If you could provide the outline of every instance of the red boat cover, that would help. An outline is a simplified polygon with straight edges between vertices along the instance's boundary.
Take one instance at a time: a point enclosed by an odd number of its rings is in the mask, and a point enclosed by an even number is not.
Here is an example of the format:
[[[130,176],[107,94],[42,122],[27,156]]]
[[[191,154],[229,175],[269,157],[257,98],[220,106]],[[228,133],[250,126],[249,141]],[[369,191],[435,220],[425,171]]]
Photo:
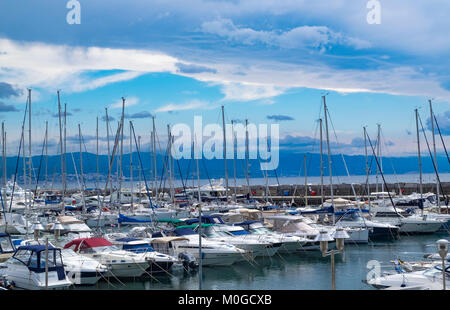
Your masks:
[[[85,249],[90,248],[105,246],[109,246],[113,245],[112,243],[107,240],[103,238],[81,238],[79,239],[75,239],[70,242],[64,246],[65,249],[70,248],[75,245],[74,252],[78,252],[79,248],[81,250]]]

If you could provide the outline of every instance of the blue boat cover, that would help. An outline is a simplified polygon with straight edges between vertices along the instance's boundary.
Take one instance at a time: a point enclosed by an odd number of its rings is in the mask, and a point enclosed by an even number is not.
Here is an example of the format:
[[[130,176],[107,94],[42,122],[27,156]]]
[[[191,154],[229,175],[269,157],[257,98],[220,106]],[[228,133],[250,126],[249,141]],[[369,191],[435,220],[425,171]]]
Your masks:
[[[150,220],[142,220],[136,219],[119,214],[119,217],[118,222],[121,223],[149,223],[152,221]]]
[[[18,248],[18,252],[20,250],[28,250],[32,251],[37,252],[45,251],[46,247],[45,245],[27,245],[25,246],[21,246]],[[53,250],[57,248],[52,247],[54,246],[49,245],[48,248],[49,250]]]
[[[174,231],[174,232],[177,236],[192,235],[196,235],[197,233],[191,228],[176,228]]]

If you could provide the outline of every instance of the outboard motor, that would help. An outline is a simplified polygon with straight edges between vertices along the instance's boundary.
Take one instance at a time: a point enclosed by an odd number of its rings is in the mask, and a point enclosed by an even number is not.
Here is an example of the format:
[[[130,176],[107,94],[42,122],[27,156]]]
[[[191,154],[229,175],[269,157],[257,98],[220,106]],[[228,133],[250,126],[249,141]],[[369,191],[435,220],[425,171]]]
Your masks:
[[[185,270],[194,269],[198,268],[199,265],[194,256],[194,255],[186,253],[179,253],[178,257],[182,262],[183,266]]]

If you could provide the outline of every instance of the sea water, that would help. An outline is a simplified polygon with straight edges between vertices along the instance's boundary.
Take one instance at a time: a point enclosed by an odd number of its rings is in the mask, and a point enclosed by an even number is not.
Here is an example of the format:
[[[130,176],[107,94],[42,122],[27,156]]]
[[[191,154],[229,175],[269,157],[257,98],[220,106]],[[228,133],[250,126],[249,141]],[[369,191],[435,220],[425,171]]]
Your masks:
[[[276,255],[270,258],[265,257],[257,258],[253,263],[242,262],[226,267],[203,267],[202,289],[221,290],[327,290],[331,289],[331,270],[330,257],[322,257],[319,251]],[[371,270],[368,266],[369,261],[377,261],[380,265],[382,272],[394,272],[394,266],[391,261],[399,258],[405,261],[416,261],[423,260],[423,254],[436,252],[435,242],[439,239],[444,238],[449,239],[448,232],[430,235],[401,236],[397,241],[373,242],[362,245],[346,244],[344,254],[336,254],[336,288],[344,290],[368,290],[373,288],[363,282]],[[162,274],[155,276],[128,280],[120,282],[112,279],[110,284],[103,280],[91,287],[77,287],[73,289],[112,289],[155,290],[198,290],[198,272],[171,271],[170,274]]]

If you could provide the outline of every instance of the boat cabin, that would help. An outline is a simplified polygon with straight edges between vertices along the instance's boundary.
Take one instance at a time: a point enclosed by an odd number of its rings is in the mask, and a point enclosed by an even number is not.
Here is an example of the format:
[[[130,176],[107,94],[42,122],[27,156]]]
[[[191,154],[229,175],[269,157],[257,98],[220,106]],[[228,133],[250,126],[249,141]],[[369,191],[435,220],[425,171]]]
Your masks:
[[[137,238],[131,238],[127,237],[125,238],[121,238],[114,240],[114,244],[123,250],[132,252],[136,253],[140,253],[153,252],[155,251],[152,247],[147,241]]]
[[[164,237],[156,238],[151,241],[151,245],[154,250],[160,253],[162,253],[168,255],[175,256],[176,254],[176,249],[178,245],[182,244],[186,244],[189,239],[184,237],[178,236],[171,236],[167,237]]]
[[[28,245],[26,246],[20,246],[15,253],[12,258],[18,262],[26,266],[31,271],[35,273],[45,273],[46,269],[46,263],[48,263],[48,272],[56,271],[59,280],[63,280],[66,278],[61,254],[61,250],[49,245],[48,248],[48,259],[46,259],[46,245]]]

